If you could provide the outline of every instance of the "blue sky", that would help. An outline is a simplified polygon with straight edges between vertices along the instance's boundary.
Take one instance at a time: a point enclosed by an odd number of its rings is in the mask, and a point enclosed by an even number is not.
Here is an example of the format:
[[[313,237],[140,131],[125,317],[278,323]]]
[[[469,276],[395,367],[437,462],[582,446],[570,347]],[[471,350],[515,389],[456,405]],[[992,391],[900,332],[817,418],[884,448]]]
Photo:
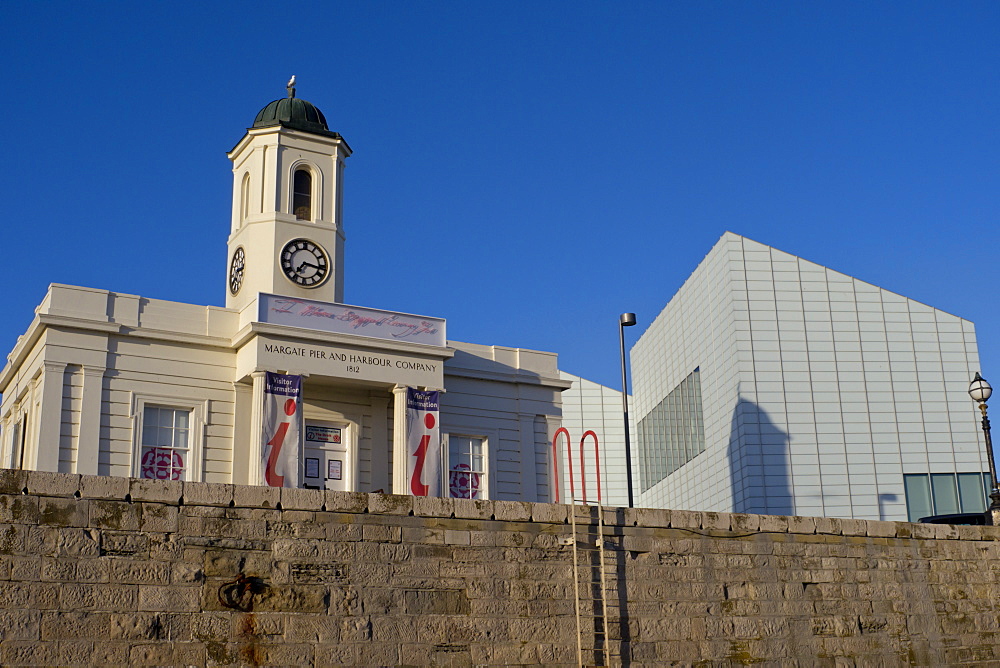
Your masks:
[[[345,188],[347,303],[446,317],[451,339],[557,351],[564,370],[619,387],[617,316],[636,311],[640,325],[627,332],[632,343],[725,230],[730,230],[976,322],[984,376],[999,379],[997,285],[1000,2],[623,2],[113,3],[27,2],[6,4],[0,30],[5,137],[0,172],[0,278],[6,305],[0,324],[0,350],[9,351],[52,281],[192,303],[223,305],[232,175],[226,155],[262,106],[284,94],[284,83],[296,73],[299,96],[316,104],[352,147]]]

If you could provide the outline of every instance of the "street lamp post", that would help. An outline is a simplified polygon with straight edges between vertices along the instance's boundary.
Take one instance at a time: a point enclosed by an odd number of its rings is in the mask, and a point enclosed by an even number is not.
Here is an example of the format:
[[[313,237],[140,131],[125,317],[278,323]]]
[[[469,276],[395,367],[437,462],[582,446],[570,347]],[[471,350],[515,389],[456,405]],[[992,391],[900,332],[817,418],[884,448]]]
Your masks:
[[[622,374],[623,381],[622,386],[625,438],[625,452],[628,499],[628,508],[634,507],[631,452],[630,441],[630,425],[627,396],[628,392],[626,362],[624,340],[624,327],[636,325],[636,318],[634,313],[622,313],[619,319],[620,346]]]
[[[990,431],[990,424],[987,414],[987,401],[992,393],[992,386],[977,372],[969,388],[969,395],[977,402],[982,413],[982,429],[984,433],[991,478],[991,490],[990,494],[991,502],[987,515],[992,525],[998,525],[1000,518],[1000,487],[999,489]]]

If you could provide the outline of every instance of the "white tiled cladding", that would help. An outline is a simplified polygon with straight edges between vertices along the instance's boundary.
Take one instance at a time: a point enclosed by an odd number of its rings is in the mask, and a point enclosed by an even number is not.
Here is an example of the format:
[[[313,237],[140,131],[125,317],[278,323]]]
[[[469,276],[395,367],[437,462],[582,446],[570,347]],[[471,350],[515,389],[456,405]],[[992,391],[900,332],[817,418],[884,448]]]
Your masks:
[[[576,498],[582,498],[580,483],[579,450],[580,439],[587,430],[593,430],[598,437],[600,449],[602,504],[612,506],[626,506],[628,500],[624,437],[624,418],[621,392],[568,373],[560,371],[561,379],[573,382],[573,386],[562,393],[562,426],[566,427],[572,439],[574,485]],[[585,474],[588,500],[596,499],[596,483],[593,441],[588,438],[584,447]],[[565,438],[559,437],[559,459],[561,468],[560,493],[564,502],[569,500],[569,471]],[[633,456],[633,487],[635,498],[638,498],[638,467]],[[637,450],[634,423],[629,433],[634,455]]]
[[[967,394],[968,382],[979,366],[973,323],[729,232],[724,235],[631,350],[636,423],[696,367],[700,368],[707,450],[639,497],[641,506],[894,520],[906,520],[903,473],[968,472],[987,468],[975,408]]]

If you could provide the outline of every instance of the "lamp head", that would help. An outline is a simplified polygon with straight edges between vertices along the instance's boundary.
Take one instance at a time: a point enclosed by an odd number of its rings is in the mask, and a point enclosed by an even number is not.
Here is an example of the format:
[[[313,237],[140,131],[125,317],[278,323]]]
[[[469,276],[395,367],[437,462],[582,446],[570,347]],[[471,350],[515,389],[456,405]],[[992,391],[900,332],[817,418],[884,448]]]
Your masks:
[[[982,378],[979,372],[977,372],[969,388],[969,394],[974,400],[980,403],[986,402],[990,397],[992,393],[992,388],[988,382]]]
[[[632,326],[636,324],[636,317],[634,313],[624,313],[620,315],[620,325],[624,327],[625,326]]]

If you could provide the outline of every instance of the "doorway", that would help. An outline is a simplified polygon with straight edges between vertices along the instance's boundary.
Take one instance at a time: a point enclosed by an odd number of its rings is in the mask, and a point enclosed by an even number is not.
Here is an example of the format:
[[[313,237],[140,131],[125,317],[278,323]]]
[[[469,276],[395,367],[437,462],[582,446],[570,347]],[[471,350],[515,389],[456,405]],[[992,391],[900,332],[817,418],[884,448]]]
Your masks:
[[[353,491],[355,487],[354,480],[354,463],[352,459],[354,431],[350,423],[306,419],[305,424],[303,482],[303,486],[307,488],[341,491]]]

